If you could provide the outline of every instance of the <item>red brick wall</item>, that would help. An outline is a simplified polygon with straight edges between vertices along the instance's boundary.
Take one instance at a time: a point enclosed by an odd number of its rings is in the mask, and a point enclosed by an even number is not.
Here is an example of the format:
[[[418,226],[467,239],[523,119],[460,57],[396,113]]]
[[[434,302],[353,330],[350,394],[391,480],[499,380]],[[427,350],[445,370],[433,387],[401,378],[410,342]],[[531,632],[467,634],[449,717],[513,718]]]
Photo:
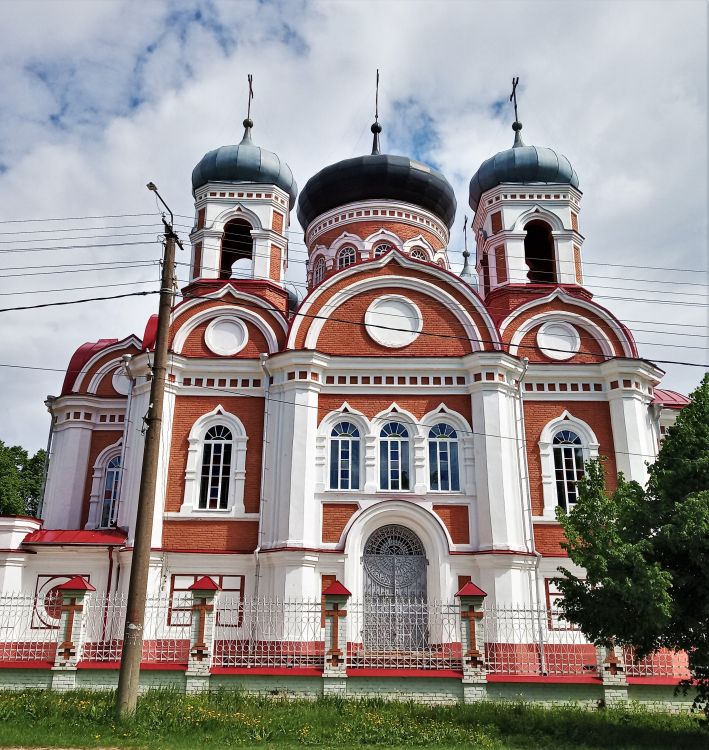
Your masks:
[[[281,277],[281,263],[282,253],[281,248],[275,245],[271,245],[269,272],[270,278],[276,281],[279,281]]]
[[[284,220],[284,216],[281,212],[274,210],[273,213],[273,221],[272,226],[273,230],[279,234],[283,234]]]
[[[373,234],[383,230],[391,232],[403,241],[422,236],[435,250],[444,248],[443,242],[434,234],[425,228],[393,221],[372,220],[374,221],[355,221],[345,224],[341,224],[319,236],[315,244],[328,246],[346,232],[357,236],[364,240]]]
[[[95,430],[92,435],[90,444],[88,464],[86,471],[84,493],[82,505],[81,520],[81,527],[83,529],[88,520],[93,474],[94,467],[99,454],[107,447],[115,443],[121,438],[123,434],[122,430]]]
[[[496,265],[497,283],[500,284],[507,281],[507,271],[505,259],[505,253],[504,246],[498,246],[495,250],[495,259]]]
[[[322,509],[323,516],[322,525],[322,542],[333,543],[339,542],[342,532],[352,516],[356,513],[359,507],[358,503],[324,503]]]
[[[163,527],[162,546],[167,549],[183,550],[228,551],[251,552],[256,548],[258,541],[258,521],[235,521],[213,520],[173,521],[165,520]]]
[[[492,235],[496,234],[502,230],[502,215],[501,211],[495,211],[491,216],[491,223]]]
[[[557,524],[534,524],[534,528],[535,546],[538,552],[545,556],[555,556],[568,557],[566,551],[561,548],[561,542],[566,540],[562,528]]]
[[[220,356],[211,351],[206,345],[204,337],[207,328],[213,319],[200,323],[188,336],[180,352],[185,356],[194,357],[208,357],[215,358]],[[238,353],[224,358],[233,359],[258,358],[260,353],[269,351],[267,342],[262,332],[252,322],[243,320],[248,332],[248,341],[245,347]]]
[[[599,455],[606,457],[604,464],[607,487],[612,490],[617,486],[617,470],[615,458],[609,404],[602,401],[582,401],[574,402],[552,401],[533,401],[525,400],[524,405],[528,460],[533,513],[540,516],[543,511],[543,488],[541,472],[541,459],[538,445],[542,430],[547,423],[560,416],[566,409],[572,415],[587,423],[593,430],[599,442]]]
[[[202,274],[201,275],[202,253],[202,242],[195,243],[194,251],[193,278],[199,278]]]
[[[444,523],[449,533],[454,544],[470,544],[469,529],[468,505],[439,505],[433,504],[433,510],[441,519]]]
[[[470,425],[471,421],[471,398],[466,394],[448,395],[442,394],[413,396],[409,394],[363,395],[359,394],[348,396],[333,394],[320,394],[318,408],[318,424],[329,413],[341,407],[345,401],[354,409],[360,412],[370,419],[390,406],[394,401],[403,410],[410,412],[418,419],[442,405],[462,415]]]
[[[184,481],[188,449],[188,438],[190,430],[198,418],[212,411],[220,404],[227,411],[239,417],[243,424],[248,437],[246,457],[246,469],[244,503],[246,512],[256,513],[259,509],[263,434],[263,422],[264,400],[259,397],[241,398],[222,394],[214,397],[194,396],[176,396],[173,421],[172,438],[165,504],[165,511],[179,511],[184,497]]]
[[[604,356],[600,345],[593,335],[580,327],[576,327],[580,340],[580,347],[578,353],[564,362],[566,364],[591,363],[603,362],[608,357]],[[558,360],[547,357],[537,348],[537,334],[541,324],[527,333],[521,341],[518,356],[523,357],[528,357],[531,362],[553,363],[558,364]]]

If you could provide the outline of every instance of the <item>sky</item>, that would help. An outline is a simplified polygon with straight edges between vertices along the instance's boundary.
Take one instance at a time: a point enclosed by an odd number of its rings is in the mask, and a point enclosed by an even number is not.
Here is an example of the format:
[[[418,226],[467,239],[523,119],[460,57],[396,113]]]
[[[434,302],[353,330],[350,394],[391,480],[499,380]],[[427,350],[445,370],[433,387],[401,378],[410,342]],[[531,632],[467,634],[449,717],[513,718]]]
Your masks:
[[[578,174],[584,195],[580,220],[587,287],[634,331],[641,355],[652,360],[709,363],[709,287],[707,231],[707,4],[701,0],[605,2],[365,2],[262,2],[10,1],[0,2],[0,91],[0,308],[157,289],[160,221],[155,198],[144,186],[152,179],[176,215],[177,232],[187,241],[194,214],[190,175],[204,152],[241,139],[247,96],[246,74],[254,74],[253,140],[288,161],[301,188],[322,166],[369,151],[376,67],[380,69],[380,115],[383,151],[409,155],[442,170],[455,189],[459,206],[448,251],[454,270],[460,269],[468,181],[483,160],[512,144],[511,78],[519,75],[519,111],[525,143],[552,147],[569,157]],[[43,403],[47,394],[58,394],[70,356],[83,342],[143,333],[147,317],[158,309],[156,295],[0,313],[0,364],[23,367],[0,367],[0,440],[35,451],[46,443],[49,418]],[[302,296],[306,254],[294,210],[292,216],[289,278]],[[703,368],[661,363],[665,386],[687,393],[701,380]],[[178,263],[189,263],[189,251],[178,254]]]

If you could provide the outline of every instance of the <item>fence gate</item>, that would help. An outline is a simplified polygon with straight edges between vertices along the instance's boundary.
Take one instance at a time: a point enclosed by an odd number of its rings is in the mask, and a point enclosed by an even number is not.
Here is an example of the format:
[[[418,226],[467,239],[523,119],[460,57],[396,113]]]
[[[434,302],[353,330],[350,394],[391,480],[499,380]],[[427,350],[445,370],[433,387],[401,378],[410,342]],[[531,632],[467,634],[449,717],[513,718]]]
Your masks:
[[[419,538],[411,530],[399,525],[387,525],[376,530],[366,542],[362,559],[364,570],[364,618],[363,639],[365,647],[371,650],[416,650],[426,646],[428,639],[426,567],[427,561],[424,548]]]

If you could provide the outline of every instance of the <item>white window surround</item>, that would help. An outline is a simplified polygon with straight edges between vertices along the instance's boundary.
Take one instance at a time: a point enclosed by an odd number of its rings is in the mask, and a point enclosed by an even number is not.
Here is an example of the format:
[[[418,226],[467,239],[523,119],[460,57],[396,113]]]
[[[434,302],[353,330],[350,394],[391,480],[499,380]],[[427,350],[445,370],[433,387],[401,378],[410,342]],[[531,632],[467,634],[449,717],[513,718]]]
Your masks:
[[[465,418],[460,414],[447,408],[444,404],[423,416],[421,421],[422,433],[425,439],[426,477],[429,492],[437,498],[442,495],[458,496],[463,495],[475,495],[474,464],[474,437],[472,429]],[[428,435],[431,429],[438,424],[446,424],[456,431],[458,443],[459,477],[460,491],[430,490],[430,471],[428,449]]]
[[[369,258],[375,258],[374,251],[378,245],[383,244],[389,245],[396,250],[402,252],[404,249],[404,244],[401,239],[397,235],[390,231],[385,229],[381,229],[364,239],[363,250]]]
[[[183,517],[211,519],[249,517],[254,514],[246,514],[244,508],[245,464],[248,438],[242,423],[236,416],[225,411],[220,404],[212,411],[198,418],[193,425],[188,438],[188,450],[183,503],[178,514]],[[208,510],[199,508],[200,483],[203,453],[204,438],[208,430],[215,425],[225,425],[231,432],[233,437],[232,464],[229,484],[227,508],[223,510]]]
[[[85,529],[92,529],[101,528],[101,518],[103,502],[103,493],[105,485],[107,466],[110,460],[116,457],[122,458],[123,439],[121,437],[118,441],[106,447],[97,457],[93,468],[91,489],[89,501],[89,512]],[[123,467],[121,467],[116,502],[120,506]],[[115,517],[119,515],[116,510]]]
[[[361,412],[354,410],[345,402],[339,408],[325,416],[319,426],[316,438],[316,451],[315,460],[317,475],[316,492],[341,493],[347,494],[362,493],[367,482],[365,453],[369,444],[368,438],[372,431],[371,425]],[[358,429],[360,436],[359,479],[359,489],[335,490],[329,488],[330,464],[330,437],[333,429],[339,422],[350,422]]]
[[[534,520],[547,521],[555,521],[558,504],[555,476],[555,470],[553,450],[553,437],[559,430],[569,430],[576,433],[581,439],[584,459],[585,462],[598,457],[599,453],[599,443],[594,432],[588,424],[565,411],[561,416],[551,421],[543,428],[538,446],[540,451],[542,484],[543,488],[543,515]]]

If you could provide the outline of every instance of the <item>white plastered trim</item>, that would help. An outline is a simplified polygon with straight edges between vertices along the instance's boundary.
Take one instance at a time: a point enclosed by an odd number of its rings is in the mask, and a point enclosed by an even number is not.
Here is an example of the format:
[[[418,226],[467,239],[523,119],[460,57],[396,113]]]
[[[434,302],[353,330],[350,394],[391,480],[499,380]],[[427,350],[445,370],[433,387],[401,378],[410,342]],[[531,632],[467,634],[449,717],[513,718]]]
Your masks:
[[[357,235],[347,232],[342,232],[330,245],[327,251],[327,254],[334,259],[338,254],[341,248],[349,245],[354,246],[358,254],[361,254],[364,250],[365,245],[362,239]]]
[[[487,329],[485,337],[486,341],[495,341],[496,345],[501,347],[501,341],[498,330],[480,297],[471,288],[468,284],[448,272],[433,264],[425,266],[401,253],[393,252],[371,260],[366,264],[366,273],[375,272],[390,263],[395,262],[404,268],[408,268],[429,276],[448,285],[454,286],[468,301],[485,322]],[[322,295],[327,293],[331,286],[351,276],[365,272],[365,267],[358,264],[338,272],[327,279],[316,288],[304,301],[299,310],[301,314],[297,316],[291,329],[286,348],[293,349],[300,329],[307,314]],[[393,280],[401,277],[387,277]],[[486,343],[485,346],[493,346]]]
[[[518,348],[526,335],[537,326],[543,323],[560,322],[566,322],[583,329],[594,337],[606,357],[615,357],[612,343],[608,337],[598,325],[579,314],[564,311],[549,313],[540,313],[526,320],[515,333],[510,342],[510,355],[519,356]],[[572,359],[575,353],[567,358]]]
[[[246,450],[248,438],[243,424],[239,418],[219,405],[213,410],[199,417],[192,426],[188,438],[188,451],[186,467],[183,502],[180,508],[180,515],[198,515],[203,516],[207,514],[215,519],[239,517],[245,515],[244,500]],[[233,438],[232,464],[229,486],[227,509],[218,511],[207,511],[199,508],[200,470],[203,452],[204,437],[209,428],[216,425],[226,425],[232,432]]]
[[[215,217],[209,229],[216,231],[223,232],[226,224],[231,220],[238,219],[242,219],[251,224],[252,231],[259,231],[264,229],[258,215],[238,202],[236,205],[228,207]]]
[[[555,214],[539,204],[535,205],[520,215],[515,222],[511,230],[518,232],[523,231],[527,223],[534,220],[542,220],[548,223],[553,231],[564,231],[563,221]]]
[[[74,386],[72,390],[76,391],[80,390],[83,381],[86,376],[97,360],[110,353],[121,351],[128,348],[132,345],[140,349],[142,342],[136,335],[130,335],[125,339],[103,349],[98,352],[91,357],[88,362],[84,365],[74,381]]]
[[[371,258],[375,246],[382,243],[392,244],[395,249],[403,250],[405,245],[399,236],[389,230],[382,228],[368,236],[364,241],[364,248]]]
[[[512,322],[528,311],[538,306],[544,305],[557,299],[566,304],[584,309],[595,314],[605,322],[615,333],[626,357],[634,357],[627,336],[618,322],[609,312],[595,305],[568,294],[562,288],[557,288],[548,295],[525,304],[514,310],[500,325],[500,331],[502,335]],[[562,315],[566,311],[556,311],[552,314]]]
[[[442,253],[442,251],[438,251],[433,248],[428,241],[424,239],[422,235],[417,236],[404,242],[403,247],[404,252],[408,255],[415,248],[420,248],[427,254],[429,262],[436,256]]]
[[[560,416],[548,422],[542,430],[538,445],[540,453],[543,491],[543,511],[542,520],[554,520],[557,503],[555,480],[555,472],[552,441],[555,434],[561,429],[570,430],[578,434],[582,441],[582,448],[585,462],[599,456],[599,442],[592,428],[584,421],[574,416],[566,409]]]
[[[211,307],[197,313],[183,324],[178,330],[173,340],[173,350],[175,354],[180,354],[189,336],[201,323],[219,317],[235,318],[252,322],[265,337],[269,348],[269,353],[273,353],[278,350],[278,342],[273,330],[263,318],[252,311],[237,305]]]
[[[100,368],[94,375],[89,382],[87,389],[87,394],[96,394],[101,381],[105,377],[111,375],[115,370],[121,366],[121,359],[118,357],[111,360]]]

